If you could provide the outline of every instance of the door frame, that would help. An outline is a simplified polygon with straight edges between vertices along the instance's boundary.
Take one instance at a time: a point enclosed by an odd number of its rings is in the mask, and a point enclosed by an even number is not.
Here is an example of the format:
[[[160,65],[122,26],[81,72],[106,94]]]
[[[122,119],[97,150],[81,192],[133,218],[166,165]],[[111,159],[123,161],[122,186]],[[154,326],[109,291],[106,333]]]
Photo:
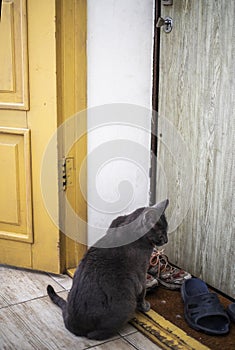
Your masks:
[[[150,168],[150,195],[149,204],[153,206],[156,202],[156,190],[157,168],[157,161],[158,139],[158,116],[159,94],[159,73],[160,61],[159,63],[160,55],[160,32],[161,34],[160,28],[157,28],[156,24],[158,19],[161,15],[161,0],[155,0],[154,28],[154,32],[153,55],[153,70],[152,93],[152,108],[151,131],[151,141],[150,145],[151,149],[150,150],[151,158],[150,163],[151,161]]]
[[[58,127],[67,121],[73,116],[81,111],[85,111],[87,107],[87,58],[86,51],[87,29],[87,0],[56,0],[56,21],[57,33],[56,37],[57,57],[57,97]],[[86,167],[87,143],[87,135],[83,133],[86,129],[86,113],[83,112],[82,125],[72,121],[77,132],[81,131],[83,135],[71,149],[68,154],[65,154],[65,145],[68,141],[69,135],[65,134],[62,141],[58,139],[59,165],[59,170],[60,192],[62,187],[61,184],[63,180],[61,168],[66,158],[72,159],[74,163],[73,173],[74,179],[74,185],[67,187],[65,195],[59,194],[59,213],[60,221],[65,223],[65,232],[67,225],[67,218],[65,200],[65,196],[76,213],[81,216],[84,221],[87,222],[87,204],[83,194],[86,194],[87,180],[85,176],[81,182],[79,175],[81,166]],[[76,242],[60,229],[60,268],[62,273],[66,271],[69,273],[74,270],[83,256],[87,249],[87,245]],[[82,242],[87,241],[87,228],[78,233],[82,236]]]

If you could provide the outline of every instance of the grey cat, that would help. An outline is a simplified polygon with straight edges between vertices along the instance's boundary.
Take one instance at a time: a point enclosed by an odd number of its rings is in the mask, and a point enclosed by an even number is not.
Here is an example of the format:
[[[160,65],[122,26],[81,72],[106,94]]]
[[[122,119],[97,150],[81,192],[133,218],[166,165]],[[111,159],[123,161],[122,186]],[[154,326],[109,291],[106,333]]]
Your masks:
[[[83,259],[81,261],[75,273],[71,290],[68,296],[67,302],[56,294],[52,286],[48,285],[47,291],[52,301],[62,309],[64,321],[66,328],[76,335],[81,336],[85,336],[91,339],[101,340],[106,339],[112,336],[126,323],[133,317],[136,309],[146,312],[150,309],[150,305],[145,299],[145,291],[146,275],[149,264],[149,260],[154,246],[160,246],[167,243],[167,223],[164,212],[170,201],[166,200],[154,206],[145,208],[140,208],[128,215],[119,217],[112,222],[105,236],[100,239],[93,247],[89,248]]]

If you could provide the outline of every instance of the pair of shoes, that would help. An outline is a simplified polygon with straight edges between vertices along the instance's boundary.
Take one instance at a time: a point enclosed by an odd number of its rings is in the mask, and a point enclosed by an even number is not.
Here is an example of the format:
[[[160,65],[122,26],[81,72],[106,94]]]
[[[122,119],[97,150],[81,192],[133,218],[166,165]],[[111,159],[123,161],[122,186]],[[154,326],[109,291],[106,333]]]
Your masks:
[[[150,265],[148,271],[148,273],[152,275],[154,278],[158,280],[159,284],[169,289],[174,290],[180,289],[182,284],[185,280],[192,278],[191,274],[187,272],[172,265],[169,261],[167,256],[163,253],[165,249],[159,250],[155,248],[154,247],[150,260]]]
[[[191,280],[186,280],[182,286],[181,291],[181,295],[184,302],[184,315],[186,320],[190,326],[196,330],[201,331],[207,334],[212,335],[223,335],[229,333],[229,327],[230,321],[228,316],[219,300],[217,294],[209,292],[206,283],[200,279],[196,278],[189,279]]]
[[[159,283],[157,279],[154,278],[154,277],[147,273],[146,278],[146,291],[148,292],[154,290],[157,286],[158,288]]]

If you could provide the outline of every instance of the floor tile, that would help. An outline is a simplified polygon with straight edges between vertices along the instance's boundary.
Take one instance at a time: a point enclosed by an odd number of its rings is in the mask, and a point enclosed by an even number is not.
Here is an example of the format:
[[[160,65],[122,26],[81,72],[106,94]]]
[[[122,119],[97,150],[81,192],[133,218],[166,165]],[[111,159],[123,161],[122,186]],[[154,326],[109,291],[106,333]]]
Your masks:
[[[48,275],[44,273],[37,272],[24,270],[2,266],[0,266],[0,279],[1,283],[0,296],[0,308],[7,305],[13,305],[17,303],[24,302],[29,300],[47,295],[46,288],[48,284],[51,284],[57,292],[65,289],[61,286]]]
[[[77,337],[68,331],[65,327],[63,322],[61,310],[49,300],[49,297],[42,297],[44,298],[37,299],[23,303],[0,309],[0,349],[9,349],[26,350],[37,349],[44,350],[59,349],[80,350],[103,343],[103,342],[91,340],[83,337]],[[66,299],[67,295],[67,292],[63,292],[58,294]]]
[[[82,337],[77,337],[71,333],[65,328],[60,308],[53,304],[47,295],[46,290],[47,284],[51,284],[59,294],[61,296],[66,299],[73,280],[65,275],[53,275],[3,266],[0,265],[0,279],[1,283],[0,296],[0,349],[11,350],[29,350],[33,349],[48,350],[55,350],[59,349],[68,350],[81,350],[90,349],[97,350],[132,350],[136,349],[143,350],[156,350],[160,349],[135,329],[132,325],[128,324],[120,330],[119,335],[118,334],[111,339],[106,341],[98,341],[92,340]]]
[[[131,350],[135,349],[133,346],[124,340],[122,339],[119,339],[115,340],[101,344],[97,346],[90,348],[93,350],[111,350],[109,349],[116,350]],[[145,348],[145,350],[148,350],[148,348]]]
[[[1,290],[0,292],[0,310],[3,306],[4,307],[8,306],[7,298],[1,293]]]
[[[119,332],[120,335],[123,336],[124,336],[137,332],[137,329],[130,324],[129,323],[123,327]]]
[[[163,349],[159,347],[152,342],[141,333],[139,332],[135,333],[134,333],[125,337],[126,340],[133,345],[136,349],[141,350],[159,350]]]
[[[70,290],[72,286],[72,280],[73,282],[72,278],[67,275],[63,274],[59,275],[49,274],[50,277],[65,289],[68,290]]]

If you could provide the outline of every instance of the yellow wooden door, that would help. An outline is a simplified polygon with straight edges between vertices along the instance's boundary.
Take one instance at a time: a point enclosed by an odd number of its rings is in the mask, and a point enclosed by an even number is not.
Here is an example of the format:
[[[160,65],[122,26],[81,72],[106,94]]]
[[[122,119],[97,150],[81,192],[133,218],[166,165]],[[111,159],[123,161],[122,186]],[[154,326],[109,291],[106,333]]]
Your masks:
[[[46,173],[46,183],[42,178],[45,155],[52,137],[56,135],[57,128],[75,113],[86,108],[86,1],[80,0],[3,0],[0,28],[0,174],[0,263],[57,273],[76,266],[86,248],[86,226],[78,227],[78,237],[76,241],[67,235],[70,223],[66,211],[65,200],[68,200],[73,209],[86,221],[86,201],[83,196],[86,186],[86,179],[80,180],[79,170],[86,156],[86,134],[72,147],[68,154],[64,154],[64,145],[71,136],[67,133],[50,150],[50,167]],[[62,192],[61,164],[65,158],[72,159],[74,181],[68,185],[66,191]],[[86,130],[86,118],[82,118],[82,123],[73,127],[79,129]],[[53,204],[53,216],[45,198],[45,192]],[[59,222],[64,222],[62,233]]]
[[[51,220],[44,205],[40,185],[41,165],[45,148],[52,134],[57,129],[56,70],[55,20],[55,2],[49,0],[39,1],[13,0],[3,1],[0,29],[0,170],[0,263],[55,272],[60,272],[59,229]],[[53,170],[56,184],[58,175],[56,161]],[[56,160],[57,156],[55,149],[54,154]],[[55,192],[56,186],[52,186]]]

